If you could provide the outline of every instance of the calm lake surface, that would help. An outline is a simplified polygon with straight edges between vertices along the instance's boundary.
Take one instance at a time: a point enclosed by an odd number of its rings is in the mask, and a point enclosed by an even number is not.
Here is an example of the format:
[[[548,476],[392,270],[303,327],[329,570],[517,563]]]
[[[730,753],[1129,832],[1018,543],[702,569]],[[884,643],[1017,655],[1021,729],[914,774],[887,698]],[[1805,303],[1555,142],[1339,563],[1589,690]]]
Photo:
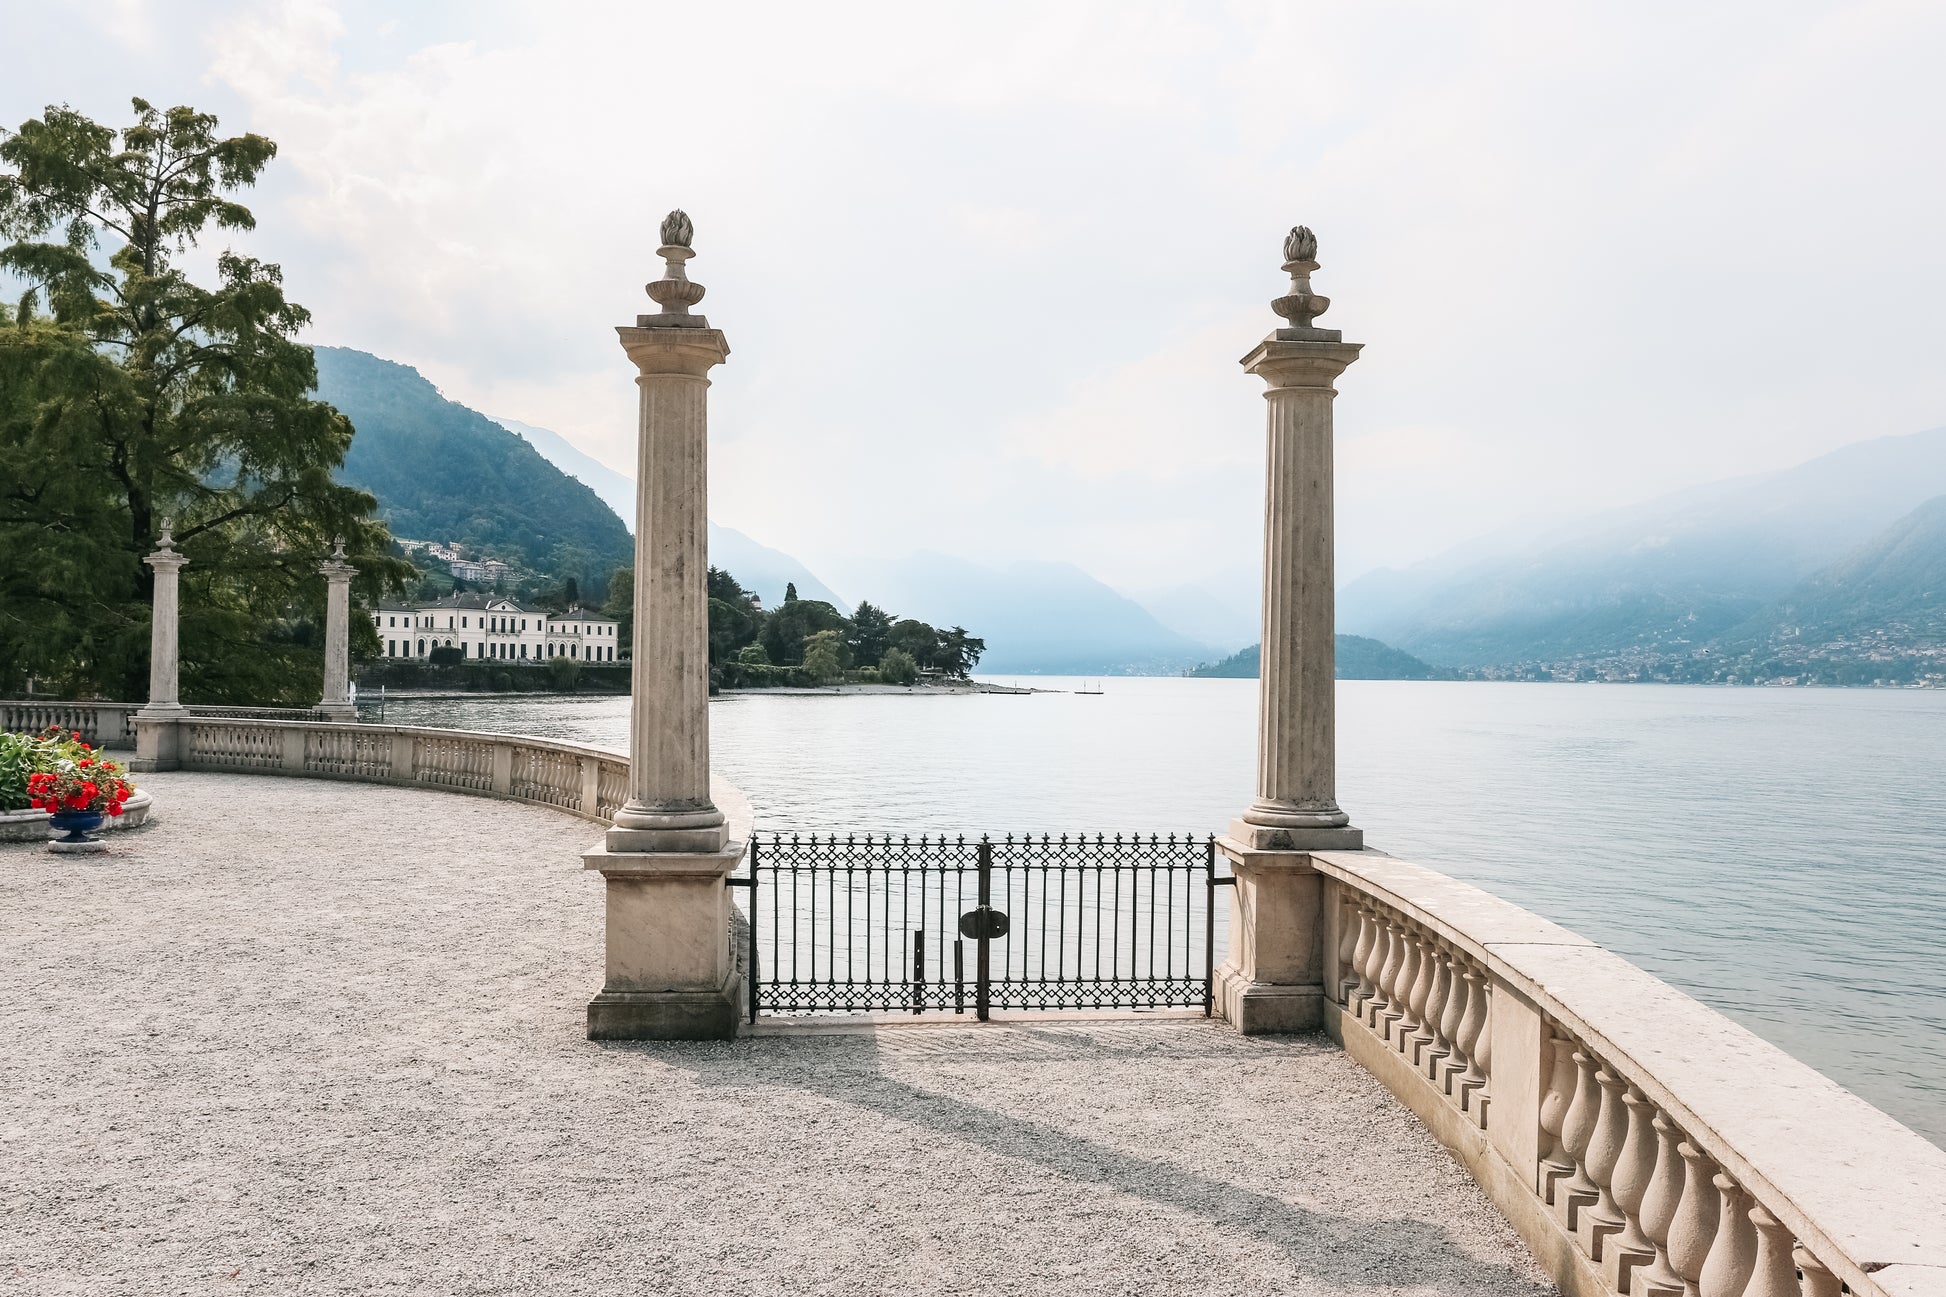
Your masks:
[[[1340,683],[1340,799],[1371,845],[1476,883],[1598,941],[1744,1024],[1942,1144],[1946,1144],[1946,692],[1415,682]],[[1254,781],[1256,681],[1109,678],[1100,697],[1063,692],[1020,696],[727,696],[710,705],[714,765],[751,796],[761,829],[1024,832],[1220,830],[1249,801]],[[626,748],[628,699],[517,696],[392,699],[388,721],[530,733]],[[1045,689],[1074,690],[1079,680],[1001,678]]]

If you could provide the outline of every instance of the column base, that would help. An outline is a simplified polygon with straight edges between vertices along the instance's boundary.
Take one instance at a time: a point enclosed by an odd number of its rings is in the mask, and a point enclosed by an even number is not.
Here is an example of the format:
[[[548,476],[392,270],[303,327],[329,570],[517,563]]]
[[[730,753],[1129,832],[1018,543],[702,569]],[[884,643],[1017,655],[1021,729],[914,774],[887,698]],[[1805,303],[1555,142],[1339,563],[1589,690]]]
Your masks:
[[[338,703],[328,703],[320,702],[314,709],[324,715],[328,721],[335,722],[355,723],[357,719],[356,705],[348,702]]]
[[[1321,1029],[1323,1025],[1324,987],[1320,984],[1282,984],[1250,981],[1236,966],[1226,962],[1215,971],[1212,992],[1215,1011],[1240,1033],[1246,1035],[1292,1033]]]
[[[611,827],[605,831],[604,844],[607,853],[700,853],[711,854],[723,852],[728,846],[728,827],[725,822],[712,826],[697,828],[651,829]]]
[[[736,1037],[745,1011],[742,979],[738,976],[720,990],[705,992],[663,992],[601,991],[587,1006],[587,1038],[591,1040],[722,1040]]]
[[[1324,851],[1363,850],[1363,830],[1351,826],[1327,827],[1282,827],[1253,824],[1243,817],[1231,821],[1228,831],[1229,836],[1245,847],[1259,851]]]
[[[145,708],[132,716],[131,723],[135,732],[136,754],[127,764],[131,772],[142,773],[174,770],[180,767],[180,731],[178,722],[188,717],[186,708],[175,706],[167,708]]]

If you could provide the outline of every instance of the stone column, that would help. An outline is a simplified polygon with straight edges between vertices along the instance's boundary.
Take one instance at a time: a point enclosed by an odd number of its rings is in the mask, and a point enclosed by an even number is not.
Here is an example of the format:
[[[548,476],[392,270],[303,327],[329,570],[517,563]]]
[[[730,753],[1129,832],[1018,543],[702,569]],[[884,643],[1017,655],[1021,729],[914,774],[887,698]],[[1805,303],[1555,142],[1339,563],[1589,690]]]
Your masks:
[[[726,817],[710,798],[707,713],[708,667],[706,404],[709,371],[729,354],[724,335],[689,310],[705,292],[685,275],[693,232],[689,218],[677,210],[660,227],[665,274],[646,289],[661,309],[617,330],[624,350],[638,370],[639,424],[629,793],[601,844],[584,856],[584,867],[602,872],[606,881],[607,975],[603,990],[587,1008],[590,1039],[653,1039],[731,1036],[736,1032],[741,993],[728,938],[732,906],[722,880],[740,861],[745,843],[728,841]]]
[[[136,755],[130,765],[134,771],[175,770],[179,763],[179,723],[188,713],[179,701],[179,660],[178,637],[179,607],[179,571],[189,560],[173,548],[172,518],[162,520],[158,549],[143,559],[154,571],[151,619],[151,676],[148,702],[131,718],[136,732]]]
[[[1312,326],[1330,302],[1311,292],[1310,273],[1318,268],[1314,234],[1300,225],[1285,238],[1283,269],[1292,276],[1290,290],[1270,305],[1288,324],[1270,333],[1240,363],[1265,381],[1268,421],[1257,786],[1255,799],[1218,842],[1236,873],[1229,956],[1218,976],[1217,996],[1232,1024],[1247,1032],[1297,1030],[1317,1025],[1322,1018],[1321,885],[1306,853],[1315,850],[1359,850],[1363,836],[1335,800],[1335,602],[1332,411],[1336,377],[1358,357],[1362,344],[1345,344],[1339,331]]]
[[[319,568],[327,582],[327,600],[324,653],[323,693],[318,707],[329,719],[339,721],[356,721],[356,710],[349,696],[349,583],[358,570],[347,561],[344,553],[345,537],[337,536],[331,556]]]

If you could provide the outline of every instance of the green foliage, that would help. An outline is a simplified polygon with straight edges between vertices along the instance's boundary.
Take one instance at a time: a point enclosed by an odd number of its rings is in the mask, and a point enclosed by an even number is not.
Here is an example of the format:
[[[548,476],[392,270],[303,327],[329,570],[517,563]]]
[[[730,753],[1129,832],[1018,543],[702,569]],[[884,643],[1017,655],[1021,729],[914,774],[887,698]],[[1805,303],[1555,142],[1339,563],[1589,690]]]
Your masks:
[[[465,660],[464,649],[458,646],[450,647],[441,646],[430,649],[426,659],[430,665],[451,665],[460,663]]]
[[[600,610],[603,615],[617,621],[618,657],[632,656],[633,602],[633,565],[616,566],[607,578],[606,595]]]
[[[345,348],[317,347],[317,391],[356,423],[360,433],[344,460],[342,479],[374,493],[393,532],[412,539],[448,540],[546,575],[549,586],[571,576],[579,587],[596,588],[614,566],[632,561],[633,543],[624,524],[587,486],[558,469],[522,438],[482,414],[444,398],[432,384],[409,367]]]
[[[849,619],[826,601],[797,598],[794,587],[787,587],[785,601],[767,613],[755,608],[752,596],[730,573],[711,567],[706,580],[710,599],[710,656],[714,681],[729,687],[810,683],[820,685],[842,680],[855,663],[873,672],[872,679],[911,684],[925,668],[951,676],[967,675],[985,647],[958,626],[943,632],[915,619],[897,620],[888,612],[864,601]]]
[[[837,682],[843,676],[845,647],[843,634],[835,628],[813,633],[805,642],[803,665],[805,675],[814,685],[825,685]]]
[[[35,748],[33,740],[27,735],[0,731],[0,812],[16,811],[28,808],[27,775],[34,770]]]
[[[879,662],[877,670],[878,678],[887,684],[910,685],[917,680],[919,672],[918,664],[911,654],[903,649],[893,648],[887,650]]]
[[[551,686],[556,690],[562,692],[572,692],[579,683],[581,673],[581,663],[574,658],[556,657],[548,660],[546,668]]]
[[[192,283],[173,259],[212,230],[252,229],[255,220],[231,195],[254,182],[276,147],[258,135],[218,138],[215,118],[183,107],[160,111],[135,99],[135,123],[118,132],[58,106],[0,138],[0,267],[26,286],[16,310],[0,323],[0,688],[15,688],[28,674],[67,693],[145,698],[152,572],[140,559],[155,547],[163,517],[175,517],[178,546],[191,560],[182,577],[180,637],[184,697],[205,702],[301,703],[314,693],[322,662],[312,624],[321,619],[324,587],[316,567],[338,533],[361,571],[354,588],[368,598],[406,579],[407,569],[385,557],[386,535],[369,496],[331,480],[352,441],[351,423],[313,396],[313,353],[295,340],[309,314],[284,298],[280,268],[227,250],[217,258],[214,287]]]

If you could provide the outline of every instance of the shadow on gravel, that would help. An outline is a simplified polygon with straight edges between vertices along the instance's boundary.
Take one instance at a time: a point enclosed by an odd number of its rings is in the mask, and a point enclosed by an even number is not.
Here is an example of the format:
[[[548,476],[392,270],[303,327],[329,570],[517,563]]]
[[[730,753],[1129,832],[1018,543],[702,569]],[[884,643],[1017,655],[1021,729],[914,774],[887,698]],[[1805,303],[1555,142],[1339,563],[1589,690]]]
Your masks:
[[[975,1144],[1002,1158],[1024,1159],[1081,1184],[1091,1184],[1202,1217],[1219,1229],[1255,1235],[1282,1251],[1298,1276],[1343,1292],[1425,1288],[1460,1297],[1542,1296],[1555,1290],[1504,1264],[1477,1259],[1447,1229],[1411,1216],[1335,1215],[1319,1212],[1162,1161],[1102,1146],[1067,1130],[1012,1116],[908,1083],[883,1071],[880,1057],[948,1053],[963,1061],[1077,1061],[1112,1058],[1217,1059],[1269,1051],[1336,1052],[1324,1037],[1247,1038],[1138,1022],[1106,1031],[1011,1023],[1002,1029],[903,1029],[787,1038],[797,1066],[768,1072],[763,1052],[781,1043],[778,1037],[745,1038],[729,1046],[608,1045],[612,1049],[640,1052],[692,1074],[702,1086],[737,1088],[786,1085],[893,1120],[935,1130],[943,1138]],[[1360,1180],[1355,1165],[1323,1169],[1353,1187]],[[1293,1168],[1293,1174],[1318,1174],[1319,1168]],[[816,1066],[803,1067],[808,1052]]]

